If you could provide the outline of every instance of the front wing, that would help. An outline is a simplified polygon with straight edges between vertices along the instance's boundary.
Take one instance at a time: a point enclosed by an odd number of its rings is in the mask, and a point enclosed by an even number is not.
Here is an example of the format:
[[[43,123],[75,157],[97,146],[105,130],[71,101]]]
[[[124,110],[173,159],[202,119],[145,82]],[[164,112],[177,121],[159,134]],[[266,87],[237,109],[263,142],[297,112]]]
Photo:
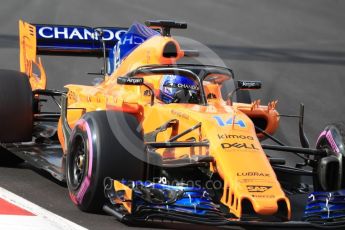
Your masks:
[[[304,220],[300,221],[264,221],[254,218],[240,219],[236,218],[220,205],[213,202],[208,192],[202,188],[179,186],[174,186],[157,183],[137,181],[119,181],[108,178],[105,181],[105,195],[108,201],[103,208],[105,212],[116,217],[119,221],[127,223],[154,222],[158,220],[168,220],[187,223],[218,226],[233,226],[273,228],[325,229],[343,229],[345,222],[345,218],[339,218],[319,219],[315,222],[307,218],[310,207],[310,199],[305,212]]]

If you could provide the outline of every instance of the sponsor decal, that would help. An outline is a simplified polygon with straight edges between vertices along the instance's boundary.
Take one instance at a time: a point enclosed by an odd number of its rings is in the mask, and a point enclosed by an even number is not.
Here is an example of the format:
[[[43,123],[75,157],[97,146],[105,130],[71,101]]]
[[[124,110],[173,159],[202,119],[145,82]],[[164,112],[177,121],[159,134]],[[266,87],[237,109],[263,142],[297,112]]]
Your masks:
[[[259,81],[238,81],[238,87],[242,89],[260,89],[261,87],[261,82]]]
[[[165,177],[159,177],[158,183],[166,185],[168,182],[167,183],[167,178]]]
[[[270,189],[273,186],[269,186],[255,185],[247,185],[247,188],[248,192],[260,192],[258,193],[264,192]]]
[[[243,81],[242,86],[251,87],[255,86],[257,84],[254,82],[244,82]]]
[[[175,83],[169,82],[165,84],[164,83],[164,87],[178,88],[182,89],[191,90],[199,90],[199,87],[196,85],[187,84],[179,83]],[[169,76],[173,76],[171,75],[166,75]]]
[[[141,78],[128,78],[127,81],[127,83],[138,84],[139,84],[143,83],[143,79]]]
[[[127,34],[127,35],[123,37],[121,41],[121,45],[129,44],[130,45],[138,45],[144,42],[145,41],[142,37],[135,35]]]
[[[96,33],[94,28],[82,27],[74,27],[54,26],[36,26],[37,30],[37,38],[54,39],[79,40],[98,40],[98,34]],[[100,28],[103,32],[103,40],[107,41],[114,40],[120,40],[120,36],[127,31],[122,29]],[[134,42],[138,39],[135,38],[128,38]]]
[[[275,198],[275,195],[270,195],[256,194],[254,194],[250,195],[254,198],[258,198],[271,199]]]
[[[269,177],[270,175],[269,173],[255,172],[239,172],[238,171],[237,176],[249,176],[264,177]]]
[[[240,183],[245,184],[262,183],[267,183],[265,184],[273,183],[269,180],[256,178],[252,178],[253,177],[249,178],[247,178],[236,180]]]
[[[254,150],[258,150],[260,149],[256,148],[254,144],[241,143],[235,142],[233,143],[222,143],[221,145],[223,149],[243,149]]]
[[[172,114],[177,116],[181,118],[188,119],[189,119],[189,115],[179,111],[172,109],[171,112]]]
[[[240,135],[223,134],[218,134],[218,139],[222,140],[225,139],[241,139],[254,140],[254,138],[252,136]]]
[[[177,88],[180,88],[190,90],[199,90],[199,87],[195,85],[192,85],[179,83],[177,84]]]
[[[246,126],[245,122],[242,120],[236,120],[236,118],[234,122],[232,117],[227,120],[223,120],[220,116],[214,116],[214,117],[216,120],[219,126],[222,126],[233,125],[233,124],[242,128],[245,128]]]
[[[118,77],[117,82],[118,84],[129,85],[142,85],[144,83],[144,79],[143,78],[127,77]]]

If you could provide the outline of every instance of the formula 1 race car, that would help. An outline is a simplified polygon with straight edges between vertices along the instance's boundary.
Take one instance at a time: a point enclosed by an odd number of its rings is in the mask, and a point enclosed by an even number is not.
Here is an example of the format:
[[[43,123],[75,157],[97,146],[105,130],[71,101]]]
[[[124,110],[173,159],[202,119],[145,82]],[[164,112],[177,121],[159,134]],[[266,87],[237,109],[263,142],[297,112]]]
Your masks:
[[[9,152],[35,166],[47,171],[58,180],[66,181],[72,202],[83,211],[91,212],[103,210],[124,222],[164,219],[191,223],[215,225],[251,225],[295,227],[345,227],[345,180],[343,162],[345,151],[345,123],[336,123],[327,126],[318,139],[316,147],[311,149],[303,129],[304,106],[300,105],[299,124],[299,135],[302,147],[287,146],[273,136],[278,127],[281,115],[276,111],[277,100],[270,102],[267,106],[261,105],[259,100],[252,102],[248,90],[261,89],[261,81],[235,81],[233,72],[230,68],[208,65],[179,63],[180,59],[197,56],[198,50],[184,50],[176,39],[171,36],[170,29],[186,29],[188,24],[172,21],[163,20],[159,21],[147,21],[145,26],[136,22],[130,28],[109,27],[89,28],[91,27],[32,24],[20,21],[20,71],[0,70],[0,126],[1,160],[5,160],[5,153]],[[99,57],[104,59],[103,78],[93,85],[65,85],[65,91],[46,89],[46,72],[37,54]],[[288,195],[310,192],[303,217],[300,221],[291,221],[292,209]],[[269,157],[266,150],[280,151],[299,156],[304,161],[293,167],[289,166],[285,159]],[[59,112],[46,111],[44,104],[47,100],[56,102]],[[259,141],[269,138],[278,145],[263,144]],[[9,158],[13,162],[18,158]]]

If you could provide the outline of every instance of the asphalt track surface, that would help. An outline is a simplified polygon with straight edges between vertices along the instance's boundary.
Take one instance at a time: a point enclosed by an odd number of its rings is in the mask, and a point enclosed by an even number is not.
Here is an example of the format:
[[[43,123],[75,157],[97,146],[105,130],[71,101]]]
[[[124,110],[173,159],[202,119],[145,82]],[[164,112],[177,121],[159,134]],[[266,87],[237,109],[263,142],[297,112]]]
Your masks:
[[[93,1],[71,0],[50,1],[44,0],[1,0],[0,5],[0,68],[19,69],[18,52],[18,20],[22,19],[35,23],[76,24],[92,26],[129,26],[134,20],[142,22],[148,19],[173,19],[187,21],[189,28],[185,31],[175,31],[177,35],[191,38],[205,44],[218,54],[228,66],[235,71],[237,79],[262,80],[264,89],[253,94],[253,98],[261,98],[262,103],[277,99],[279,100],[278,109],[283,114],[297,114],[300,101],[306,105],[305,129],[313,145],[319,133],[326,124],[334,121],[345,120],[345,13],[345,1],[337,1],[311,0],[307,1],[293,0],[288,1],[282,0],[201,0],[195,1],[111,0]],[[0,167],[0,186],[13,192],[49,210],[89,229],[124,229],[129,227],[119,223],[109,216],[83,213],[75,208],[69,200],[66,188],[52,179],[44,173],[34,170],[29,166],[25,164],[18,167]],[[85,73],[98,71],[101,66],[101,61],[96,59],[45,57],[43,59],[48,77],[48,87],[61,89],[65,83],[90,83],[94,77]],[[297,121],[291,118],[282,118],[277,136],[287,144],[299,145]],[[184,225],[170,226],[184,229],[188,227]],[[303,202],[299,202],[298,207],[303,207]],[[285,157],[294,161],[289,155]]]

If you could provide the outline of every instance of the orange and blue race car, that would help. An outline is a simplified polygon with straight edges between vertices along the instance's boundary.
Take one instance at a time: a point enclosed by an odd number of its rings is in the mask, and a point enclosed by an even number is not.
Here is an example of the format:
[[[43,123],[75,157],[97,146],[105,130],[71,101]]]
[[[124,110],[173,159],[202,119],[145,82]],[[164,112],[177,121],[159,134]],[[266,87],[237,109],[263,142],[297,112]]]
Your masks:
[[[171,29],[186,29],[187,23],[165,20],[147,21],[145,25],[136,22],[128,28],[116,27],[104,27],[94,28],[78,26],[19,23],[20,59],[20,71],[0,70],[0,142],[2,151],[10,151],[16,158],[6,159],[14,163],[20,158],[37,167],[47,171],[58,180],[66,182],[72,202],[83,211],[90,212],[105,211],[123,222],[152,221],[162,219],[208,225],[255,225],[275,227],[345,227],[345,178],[343,164],[345,149],[345,123],[340,122],[328,125],[320,135],[315,148],[310,148],[303,128],[304,108],[301,103],[298,119],[301,147],[287,146],[273,136],[279,125],[280,117],[293,115],[279,114],[276,109],[277,100],[262,106],[259,100],[251,101],[249,91],[261,88],[261,81],[234,80],[234,72],[226,67],[201,64],[182,64],[180,60],[199,55],[197,50],[185,50],[171,35]],[[47,79],[40,55],[82,56],[103,58],[104,65],[97,82],[92,86],[72,84],[66,85],[63,91],[46,88]],[[291,194],[309,194],[303,216],[300,221],[292,220]],[[298,155],[304,161],[292,168],[285,159],[271,157],[267,152],[272,150]],[[57,104],[57,111],[48,111],[44,105],[48,100]],[[263,139],[271,139],[276,145],[262,144]]]

